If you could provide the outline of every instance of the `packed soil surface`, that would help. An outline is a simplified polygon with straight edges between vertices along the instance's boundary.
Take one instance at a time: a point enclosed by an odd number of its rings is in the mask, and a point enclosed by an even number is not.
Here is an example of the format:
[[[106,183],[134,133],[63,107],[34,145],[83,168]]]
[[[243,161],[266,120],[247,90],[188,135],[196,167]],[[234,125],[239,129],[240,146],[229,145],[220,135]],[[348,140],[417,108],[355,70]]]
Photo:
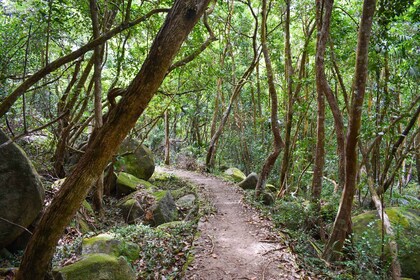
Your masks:
[[[200,187],[202,193],[214,205],[215,213],[201,219],[198,226],[199,236],[194,243],[194,251],[195,257],[188,270],[185,279],[196,280],[218,280],[243,279],[258,280],[263,279],[267,280],[288,279],[304,279],[303,273],[296,265],[295,257],[290,251],[281,236],[273,232],[273,226],[271,222],[263,217],[253,208],[243,203],[243,191],[233,184],[211,176],[180,170],[164,169],[165,172],[172,173],[179,177],[187,180]]]

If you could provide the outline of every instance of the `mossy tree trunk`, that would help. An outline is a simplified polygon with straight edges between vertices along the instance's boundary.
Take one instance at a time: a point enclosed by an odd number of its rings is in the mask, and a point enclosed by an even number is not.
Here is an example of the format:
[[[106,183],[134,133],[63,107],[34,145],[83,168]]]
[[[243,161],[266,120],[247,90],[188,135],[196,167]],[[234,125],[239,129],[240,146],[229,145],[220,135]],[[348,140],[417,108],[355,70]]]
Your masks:
[[[21,280],[26,279],[43,280],[57,243],[64,229],[69,223],[81,204],[91,187],[100,175],[120,144],[143,112],[161,84],[169,68],[174,57],[180,49],[181,45],[205,10],[210,0],[176,0],[154,42],[147,57],[142,66],[140,71],[128,87],[127,92],[116,106],[109,112],[107,120],[101,128],[96,131],[96,136],[90,143],[85,153],[54,199],[44,214],[27,247],[20,266],[16,279]]]

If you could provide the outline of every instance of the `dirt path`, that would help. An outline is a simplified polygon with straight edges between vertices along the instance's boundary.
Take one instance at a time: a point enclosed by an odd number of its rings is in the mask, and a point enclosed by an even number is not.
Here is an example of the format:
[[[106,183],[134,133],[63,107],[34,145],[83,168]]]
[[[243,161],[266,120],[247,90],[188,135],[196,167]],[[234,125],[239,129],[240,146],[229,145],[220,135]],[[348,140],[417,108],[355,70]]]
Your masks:
[[[195,280],[219,280],[247,279],[251,280],[292,279],[303,279],[296,265],[294,257],[278,236],[271,232],[272,225],[269,221],[260,218],[256,211],[242,203],[242,192],[239,188],[220,179],[186,171],[165,169],[167,173],[172,173],[201,187],[204,193],[214,205],[216,209],[216,213],[204,219],[199,225],[200,236],[195,242],[195,258],[186,275],[186,279]]]

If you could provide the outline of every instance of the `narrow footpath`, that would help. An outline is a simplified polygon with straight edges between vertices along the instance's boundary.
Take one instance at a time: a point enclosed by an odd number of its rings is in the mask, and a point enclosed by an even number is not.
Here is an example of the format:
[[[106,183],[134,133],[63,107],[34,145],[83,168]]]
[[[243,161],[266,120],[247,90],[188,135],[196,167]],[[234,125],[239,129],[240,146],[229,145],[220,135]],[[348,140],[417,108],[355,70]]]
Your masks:
[[[195,258],[186,274],[186,279],[193,280],[227,280],[240,279],[259,280],[306,279],[296,264],[294,256],[279,236],[272,232],[273,226],[271,222],[261,218],[258,212],[242,202],[243,192],[239,187],[214,177],[187,171],[166,169],[165,172],[172,173],[179,177],[187,180],[200,187],[201,191],[214,206],[216,210],[215,214],[203,218],[198,225],[200,236],[194,243]]]

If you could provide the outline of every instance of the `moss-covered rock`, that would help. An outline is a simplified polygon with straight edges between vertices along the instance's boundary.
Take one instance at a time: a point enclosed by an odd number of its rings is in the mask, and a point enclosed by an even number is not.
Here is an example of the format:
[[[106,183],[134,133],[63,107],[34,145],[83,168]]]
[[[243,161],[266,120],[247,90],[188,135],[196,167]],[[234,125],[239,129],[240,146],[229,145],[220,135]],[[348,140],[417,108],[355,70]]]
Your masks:
[[[258,181],[258,176],[256,173],[252,172],[244,179],[238,184],[242,189],[255,189]]]
[[[135,260],[139,257],[140,249],[138,245],[134,243],[118,239],[112,235],[108,234],[100,234],[90,238],[83,239],[82,246],[82,255],[95,254],[101,253],[116,256],[124,256],[131,261]]]
[[[118,207],[121,209],[125,222],[129,224],[132,224],[143,219],[145,212],[143,208],[140,204],[136,197],[135,197],[128,199],[123,201],[123,202],[118,204]]]
[[[12,243],[35,219],[42,209],[44,197],[44,189],[37,173],[33,165],[24,152],[19,146],[14,143],[10,143],[0,149],[0,215],[2,219],[0,219],[0,248],[3,248]],[[0,145],[10,140],[0,129]]]
[[[136,280],[136,275],[124,257],[117,257],[106,254],[90,254],[76,263],[57,269],[53,270],[53,276],[55,280],[84,280],[88,279],[115,280]]]
[[[119,172],[117,176],[117,195],[122,196],[122,195],[126,195],[134,192],[138,189],[140,188],[151,189],[155,188],[151,183],[146,181],[128,173],[123,172]]]
[[[389,217],[393,228],[399,251],[399,258],[402,270],[402,276],[419,279],[420,275],[420,210],[407,209],[396,207],[392,207],[385,210]],[[376,211],[370,211],[353,217],[353,224],[354,238],[355,242],[365,242],[378,257],[381,253],[381,222]]]
[[[187,222],[183,221],[173,221],[171,222],[165,223],[158,226],[157,229],[164,231],[170,231],[172,229],[180,227],[187,225]]]
[[[175,176],[176,175],[166,172],[159,172],[155,171],[150,179],[150,181],[154,181],[152,182],[159,181],[168,181],[174,178]]]
[[[152,193],[156,200],[154,204],[151,208],[153,215],[153,219],[151,222],[152,225],[157,226],[161,224],[170,222],[174,221],[178,219],[178,211],[175,203],[170,191],[160,191]]]
[[[245,179],[246,177],[246,176],[242,171],[237,168],[228,168],[224,173],[225,178],[229,179],[227,180],[232,180],[238,183]]]
[[[141,144],[136,140],[132,139],[126,139],[121,145],[119,152],[122,156],[118,157],[114,166],[116,171],[124,171],[133,175],[141,179],[147,180],[153,175],[155,168],[155,164],[152,152],[145,146]]]

